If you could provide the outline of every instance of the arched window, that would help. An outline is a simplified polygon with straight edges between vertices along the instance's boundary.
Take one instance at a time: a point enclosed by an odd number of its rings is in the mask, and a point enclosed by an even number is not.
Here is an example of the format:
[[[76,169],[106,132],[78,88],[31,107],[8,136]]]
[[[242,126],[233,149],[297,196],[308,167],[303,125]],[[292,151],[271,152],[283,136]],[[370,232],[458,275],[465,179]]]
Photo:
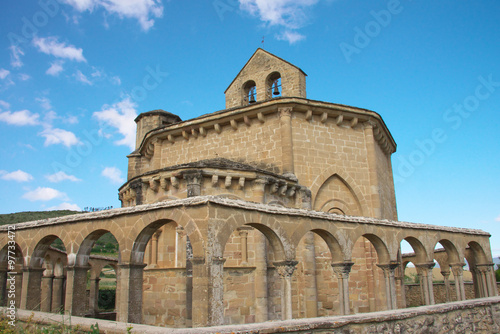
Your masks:
[[[281,97],[282,95],[282,91],[281,76],[279,72],[272,72],[268,77],[266,81],[266,91],[267,97],[268,99],[272,98]]]
[[[244,104],[251,104],[256,102],[257,100],[257,95],[256,86],[255,82],[252,80],[246,82],[243,87],[243,96]]]

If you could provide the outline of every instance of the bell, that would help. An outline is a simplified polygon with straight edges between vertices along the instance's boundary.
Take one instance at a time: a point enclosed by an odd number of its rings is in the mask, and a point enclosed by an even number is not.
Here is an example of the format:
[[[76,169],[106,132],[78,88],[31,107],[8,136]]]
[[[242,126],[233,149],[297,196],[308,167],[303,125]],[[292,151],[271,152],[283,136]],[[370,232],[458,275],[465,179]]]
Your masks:
[[[254,94],[251,94],[250,97],[249,103],[255,103],[256,101],[255,102],[255,98]]]
[[[280,95],[280,90],[279,92],[277,81],[276,82],[275,80],[274,85],[273,95]]]

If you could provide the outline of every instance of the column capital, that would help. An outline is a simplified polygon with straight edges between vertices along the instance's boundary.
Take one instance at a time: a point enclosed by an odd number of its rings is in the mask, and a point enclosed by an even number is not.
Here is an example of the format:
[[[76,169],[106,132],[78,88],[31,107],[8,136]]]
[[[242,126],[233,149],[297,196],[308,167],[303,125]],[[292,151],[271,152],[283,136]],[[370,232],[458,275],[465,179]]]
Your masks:
[[[26,267],[22,268],[23,273],[24,272],[28,272],[28,273],[32,272],[36,273],[37,272],[42,272],[46,270],[45,268],[35,268]]]
[[[430,262],[426,263],[423,263],[415,264],[415,266],[417,270],[418,273],[421,274],[427,275],[435,266],[435,262]]]
[[[217,256],[212,258],[212,263],[216,265],[223,265],[225,263],[226,259],[222,257]]]
[[[376,265],[384,271],[384,275],[386,273],[389,273],[394,274],[395,270],[399,265],[399,263],[393,262],[386,264],[378,264]]]
[[[284,278],[288,278],[292,276],[295,270],[298,263],[298,261],[292,260],[287,260],[283,261],[275,262],[273,263],[277,270],[279,275]]]
[[[485,273],[490,272],[491,269],[493,269],[494,265],[493,263],[490,263],[486,264],[476,264],[476,268],[481,272]]]
[[[355,264],[352,262],[339,262],[335,263],[331,263],[331,266],[335,274],[336,274],[341,277],[348,277],[352,267]]]

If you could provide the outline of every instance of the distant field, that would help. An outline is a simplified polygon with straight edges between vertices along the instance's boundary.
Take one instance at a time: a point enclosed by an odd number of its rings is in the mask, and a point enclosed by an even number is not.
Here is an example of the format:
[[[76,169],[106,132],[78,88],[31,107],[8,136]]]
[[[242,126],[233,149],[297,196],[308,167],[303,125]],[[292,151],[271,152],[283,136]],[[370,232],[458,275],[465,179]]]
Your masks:
[[[54,211],[47,211],[27,212],[23,212],[7,214],[0,214],[0,225],[13,224],[30,221],[40,220],[42,219],[58,217],[76,214],[81,213],[81,212],[66,210],[58,210]]]

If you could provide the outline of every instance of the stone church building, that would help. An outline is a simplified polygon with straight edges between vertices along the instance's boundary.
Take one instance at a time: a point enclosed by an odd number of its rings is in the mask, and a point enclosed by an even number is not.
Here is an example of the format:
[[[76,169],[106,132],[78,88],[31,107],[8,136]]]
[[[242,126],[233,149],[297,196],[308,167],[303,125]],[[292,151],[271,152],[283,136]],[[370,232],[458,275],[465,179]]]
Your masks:
[[[88,312],[76,301],[84,296],[90,249],[101,235],[111,231],[119,243],[116,310],[117,320],[171,327],[190,327],[225,324],[241,324],[281,319],[302,318],[379,311],[406,307],[403,284],[404,267],[399,246],[404,239],[415,249],[413,261],[418,270],[425,304],[434,304],[432,270],[436,245],[445,249],[440,265],[449,278],[446,288],[453,291],[455,300],[465,300],[462,272],[466,260],[473,275],[476,297],[497,296],[488,232],[477,230],[398,222],[391,159],[397,146],[381,116],[376,112],[349,106],[307,99],[305,73],[298,67],[262,49],[257,49],[225,91],[226,109],[183,121],[179,116],[163,110],[146,111],[138,116],[136,148],[128,157],[128,181],[119,189],[120,209],[20,224],[17,230],[15,249],[22,270],[20,308],[33,309],[47,298],[55,298],[43,265],[48,246],[56,238],[60,238],[68,251],[65,267],[64,309],[77,316]],[[0,262],[7,266],[5,252],[8,242],[8,230],[0,228]],[[7,303],[5,269],[0,277],[3,281],[2,302]]]

